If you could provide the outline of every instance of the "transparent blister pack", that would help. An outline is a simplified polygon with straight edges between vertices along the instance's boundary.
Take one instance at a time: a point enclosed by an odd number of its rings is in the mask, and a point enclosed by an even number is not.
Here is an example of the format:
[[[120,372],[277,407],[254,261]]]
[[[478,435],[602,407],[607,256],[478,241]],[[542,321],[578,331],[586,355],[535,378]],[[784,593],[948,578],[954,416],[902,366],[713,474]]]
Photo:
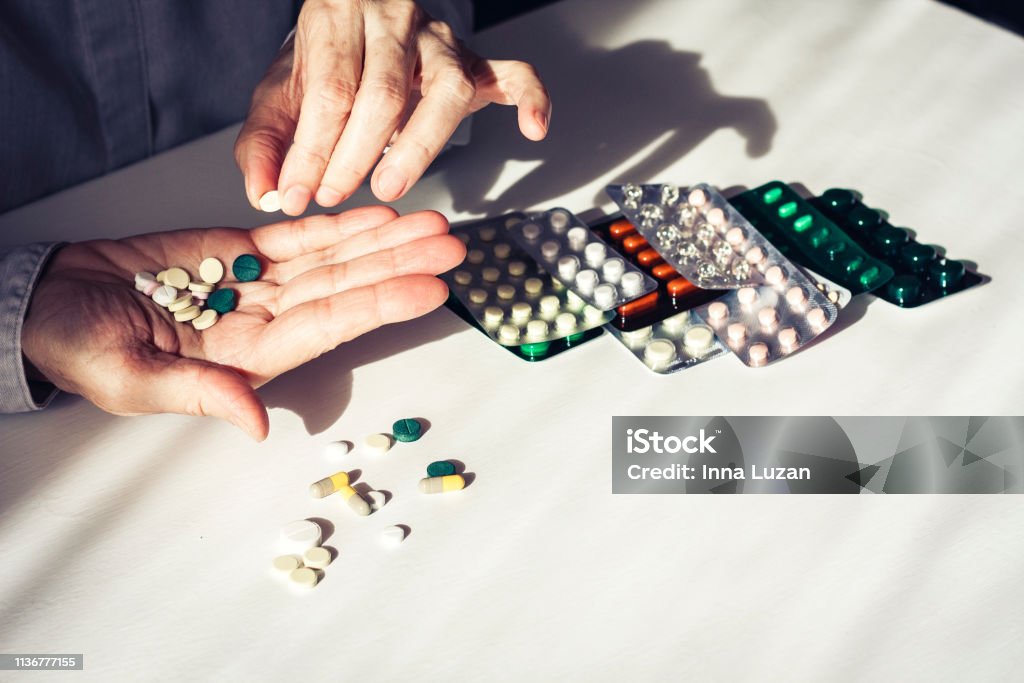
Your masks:
[[[798,264],[815,270],[854,293],[868,292],[882,286],[894,276],[893,268],[866,251],[850,236],[829,218],[801,196],[791,187],[779,181],[773,181],[729,199],[729,202],[781,251]]]
[[[904,308],[916,307],[978,285],[986,281],[984,276],[968,268],[966,262],[946,257],[941,247],[922,243],[906,228],[893,226],[880,212],[865,205],[855,191],[834,188],[810,200],[811,204],[841,227],[869,253],[892,268],[896,275],[872,293],[877,297]]]
[[[558,208],[547,211],[531,213],[521,222],[511,226],[509,230],[511,237],[558,281],[589,304],[604,312],[653,292],[657,287],[656,281],[626,259],[600,237],[591,232],[587,225],[566,209]]]
[[[631,331],[622,331],[612,325],[607,325],[606,329],[651,370],[660,374],[674,373],[725,354],[727,350],[715,334],[712,328],[690,310],[674,315],[654,324]]]
[[[439,276],[448,284],[450,291],[466,308],[489,336],[504,347],[543,343],[584,332],[607,323],[614,315],[594,308],[557,282],[522,250],[506,240],[506,227],[522,220],[523,214],[511,214],[460,226],[452,226],[451,233],[467,244],[467,257],[461,265]]]
[[[674,185],[626,185],[608,185],[606,191],[655,250],[685,278],[704,289],[731,289],[764,283],[763,270],[759,266],[767,240],[751,227],[749,222],[732,207],[711,187],[703,184],[695,186],[688,192]]]

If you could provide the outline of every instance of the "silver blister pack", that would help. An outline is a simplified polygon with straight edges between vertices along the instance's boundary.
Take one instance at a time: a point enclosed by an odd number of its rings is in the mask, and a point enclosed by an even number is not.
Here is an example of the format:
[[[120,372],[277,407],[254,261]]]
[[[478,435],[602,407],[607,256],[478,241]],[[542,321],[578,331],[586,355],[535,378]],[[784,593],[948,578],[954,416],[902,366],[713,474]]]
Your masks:
[[[588,304],[556,281],[527,254],[506,239],[506,226],[522,221],[524,214],[516,213],[454,227],[450,232],[466,244],[467,256],[463,263],[440,277],[491,338],[505,346],[516,346],[556,340],[586,331],[609,322],[614,314],[601,311]]]
[[[587,225],[566,209],[558,208],[547,211],[531,213],[521,222],[511,226],[509,232],[512,238],[559,282],[589,304],[605,312],[655,291],[658,285],[655,280],[621,255],[615,249],[589,230]]]
[[[624,332],[612,325],[606,325],[606,329],[651,370],[660,374],[668,374],[683,370],[726,353],[727,349],[717,337],[713,329],[691,311],[683,311],[652,325],[634,331]]]

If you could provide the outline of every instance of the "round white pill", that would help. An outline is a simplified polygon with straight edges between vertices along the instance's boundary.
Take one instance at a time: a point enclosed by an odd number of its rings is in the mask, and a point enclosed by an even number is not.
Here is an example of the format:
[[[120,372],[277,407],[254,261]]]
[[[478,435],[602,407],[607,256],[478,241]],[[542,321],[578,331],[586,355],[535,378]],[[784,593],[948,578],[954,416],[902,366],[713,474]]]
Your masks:
[[[634,271],[624,274],[621,279],[621,285],[623,292],[626,296],[635,296],[642,292],[644,287],[644,279],[642,274]]]
[[[607,250],[605,244],[598,242],[592,242],[587,244],[584,250],[584,256],[588,264],[592,267],[597,267],[601,265],[607,256]]]
[[[272,569],[283,578],[289,576],[295,570],[302,566],[302,562],[299,557],[292,555],[285,555],[274,558],[272,562]]]
[[[484,267],[481,272],[481,277],[487,282],[496,282],[500,276],[500,272],[498,268],[492,267]]]
[[[405,531],[402,527],[395,525],[397,526],[390,526],[384,529],[381,536],[382,542],[387,545],[393,547],[400,545],[405,540]]]
[[[494,306],[488,306],[484,311],[484,324],[489,327],[493,327],[499,325],[504,319],[504,313],[501,308]]]
[[[489,226],[484,226],[479,229],[478,234],[480,239],[485,242],[489,242],[495,239],[496,235],[496,228]]]
[[[259,209],[264,212],[275,212],[280,211],[280,202],[279,195],[277,190],[272,190],[263,194],[258,201]]]
[[[564,312],[557,315],[555,322],[556,329],[561,332],[570,332],[577,328],[577,319],[571,312]]]
[[[524,289],[528,295],[538,295],[543,289],[543,281],[539,278],[527,278],[524,283]]]
[[[506,259],[510,256],[511,252],[511,246],[507,243],[499,243],[495,245],[493,251],[495,257],[502,260]]]
[[[576,289],[586,294],[591,293],[599,281],[599,277],[596,271],[589,269],[585,269],[576,274],[575,279]]]
[[[615,304],[617,297],[617,292],[614,286],[606,283],[597,286],[594,290],[594,301],[596,305],[603,309],[607,309],[611,307]]]
[[[557,265],[559,276],[566,280],[572,280],[578,271],[579,267],[579,261],[576,256],[568,255],[559,258]]]
[[[199,267],[199,274],[204,283],[216,284],[222,280],[225,272],[223,264],[218,258],[209,257],[203,260]]]
[[[333,460],[335,460],[343,458],[351,452],[351,444],[346,441],[336,441],[328,443],[324,447],[324,455]]]
[[[767,345],[763,343],[756,343],[751,345],[748,351],[748,355],[751,365],[755,366],[764,365],[767,361],[769,353]]]
[[[549,219],[549,225],[556,230],[564,229],[568,225],[570,220],[567,211],[556,210],[551,212]]]
[[[388,434],[379,433],[367,436],[364,440],[364,446],[368,452],[377,455],[382,455],[389,451],[392,446],[392,439]]]
[[[710,318],[714,321],[719,322],[725,319],[729,313],[728,307],[725,303],[716,301],[710,304],[707,309],[709,318]]]
[[[467,252],[466,260],[468,263],[476,265],[482,263],[484,260],[485,256],[484,252],[478,249],[472,249]]]
[[[510,300],[514,298],[515,292],[515,287],[507,284],[502,284],[497,287],[496,292],[498,298],[504,300]]]
[[[145,271],[135,273],[135,287],[141,291],[147,286],[152,283],[157,283],[157,279],[155,275]]]
[[[816,308],[807,313],[807,320],[809,324],[818,329],[823,328],[827,321],[827,317],[824,310],[820,308]]]
[[[623,259],[619,258],[613,258],[606,261],[602,264],[602,273],[604,280],[615,285],[619,283],[625,270],[625,265]]]
[[[511,316],[513,320],[518,322],[520,321],[524,322],[530,318],[532,314],[532,308],[529,303],[521,302],[517,302],[511,306]]]
[[[706,218],[707,222],[714,226],[719,227],[725,224],[726,219],[724,211],[721,208],[715,207],[707,211]]]
[[[566,235],[566,238],[572,248],[578,250],[583,247],[588,237],[588,233],[586,229],[582,227],[574,227],[569,230]]]
[[[754,247],[745,254],[745,260],[752,265],[756,265],[764,260],[765,256],[763,250],[759,247]]]
[[[707,195],[703,190],[698,188],[691,191],[688,196],[688,203],[695,207],[701,207],[707,203]]]
[[[295,570],[288,576],[291,584],[304,589],[311,589],[317,585],[319,577],[315,570],[308,567],[302,567]]]
[[[802,287],[798,286],[794,286],[787,291],[785,297],[787,302],[794,307],[798,307],[804,304],[807,299],[806,295]]]
[[[765,281],[772,285],[778,285],[785,281],[785,271],[779,266],[775,265],[768,268],[765,272]]]
[[[322,547],[317,547],[307,550],[303,555],[303,561],[306,566],[313,569],[325,569],[331,562],[332,557],[330,551]]]
[[[538,319],[534,319],[529,321],[526,326],[526,337],[530,339],[540,339],[548,336],[548,326],[546,322]]]
[[[321,528],[316,523],[309,520],[298,520],[283,526],[280,533],[281,544],[288,552],[300,555],[309,549],[317,546],[321,543],[322,535]]]
[[[456,283],[464,286],[469,285],[472,281],[472,275],[467,271],[463,270],[459,270],[454,273],[453,278]]]
[[[683,342],[686,349],[692,352],[703,352],[711,345],[714,338],[714,334],[710,327],[703,325],[695,325],[686,331],[683,338]]]
[[[543,317],[550,318],[557,314],[561,307],[561,303],[558,297],[553,295],[548,295],[540,299],[539,304],[540,313]]]
[[[654,339],[647,344],[644,351],[644,360],[651,368],[659,368],[669,363],[676,358],[676,348],[675,344],[668,340],[662,339]]]
[[[632,348],[646,342],[652,335],[653,329],[650,325],[633,331],[625,331],[620,334],[625,343]]]
[[[384,492],[374,490],[367,493],[366,497],[371,508],[371,510],[376,511],[380,510],[386,503],[387,499]]]
[[[487,300],[487,292],[483,289],[476,288],[469,291],[468,296],[470,302],[479,305],[485,303]]]
[[[200,312],[198,316],[191,321],[194,328],[201,331],[210,328],[219,321],[219,314],[216,310],[208,309]],[[199,305],[203,305],[203,302],[199,302]]]
[[[560,254],[560,248],[558,242],[552,240],[543,243],[540,250],[542,257],[547,260],[550,261],[554,260]]]
[[[757,315],[759,323],[762,327],[769,328],[775,325],[778,321],[776,309],[772,307],[767,307],[760,310]]]
[[[521,261],[510,261],[507,267],[509,274],[515,277],[521,276],[525,273],[526,269],[526,264]]]
[[[164,307],[166,307],[176,300],[179,296],[178,290],[174,287],[169,285],[163,285],[154,290],[152,297],[154,302]]]
[[[518,341],[520,335],[519,328],[510,324],[503,324],[499,330],[499,338],[503,341],[510,343]]]
[[[527,240],[532,241],[536,240],[541,235],[541,227],[533,223],[526,223],[520,228],[523,235]]]
[[[757,298],[757,293],[756,289],[749,287],[744,287],[737,290],[737,300],[742,304],[748,306],[754,303]]]

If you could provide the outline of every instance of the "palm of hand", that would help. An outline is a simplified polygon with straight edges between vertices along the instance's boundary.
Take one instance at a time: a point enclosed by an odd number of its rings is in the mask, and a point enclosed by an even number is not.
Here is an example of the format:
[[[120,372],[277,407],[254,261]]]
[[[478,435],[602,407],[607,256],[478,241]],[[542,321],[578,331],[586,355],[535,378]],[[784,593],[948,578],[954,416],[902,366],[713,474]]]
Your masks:
[[[462,244],[446,234],[447,222],[437,214],[423,212],[395,220],[395,212],[383,207],[369,207],[334,216],[321,216],[248,230],[224,228],[187,230],[71,244],[57,253],[36,288],[22,334],[24,354],[58,388],[81,394],[107,411],[122,414],[169,412],[225,417],[258,439],[268,431],[267,412],[252,388],[382,324],[414,318],[440,306],[448,292],[434,276],[457,265],[465,254]],[[212,255],[227,265],[244,252],[256,255],[263,264],[263,275],[255,282],[234,282],[229,271],[219,286],[237,290],[239,306],[210,328],[198,332],[133,288],[133,273],[182,266],[196,277],[200,261]]]

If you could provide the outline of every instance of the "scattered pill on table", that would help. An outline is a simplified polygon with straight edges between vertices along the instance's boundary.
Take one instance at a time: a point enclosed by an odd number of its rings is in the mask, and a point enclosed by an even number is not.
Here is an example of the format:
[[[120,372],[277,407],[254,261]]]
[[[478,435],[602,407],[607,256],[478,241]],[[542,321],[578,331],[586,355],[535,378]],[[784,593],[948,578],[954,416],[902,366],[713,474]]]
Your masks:
[[[384,529],[381,535],[382,542],[393,547],[400,545],[405,540],[405,530],[400,526],[394,525],[396,526],[390,526]]]
[[[390,450],[392,444],[391,437],[385,434],[372,434],[364,439],[364,444],[368,451],[374,454],[381,455]]]
[[[418,486],[421,492],[431,494],[460,490],[465,487],[465,480],[461,475],[457,474],[447,475],[448,476],[432,477],[421,479]]]
[[[199,268],[199,275],[203,282],[213,285],[221,281],[225,273],[223,264],[219,259],[212,257],[208,257],[201,262]]]
[[[357,514],[361,516],[370,515],[371,509],[367,501],[358,494],[351,486],[345,485],[337,488],[337,492],[351,509]]]
[[[290,572],[289,579],[293,585],[302,588],[312,588],[317,585],[319,578],[318,574],[314,569],[307,567],[301,567]]]
[[[325,569],[331,562],[332,557],[330,551],[322,547],[315,547],[306,551],[303,555],[303,561],[306,567],[314,569]]]
[[[367,493],[366,496],[369,500],[369,503],[372,511],[378,511],[386,504],[387,498],[383,492],[374,490]]]
[[[275,571],[280,573],[283,577],[287,577],[292,572],[302,566],[302,561],[297,556],[291,555],[284,555],[275,558],[272,563],[272,567]]]
[[[427,467],[426,472],[429,477],[441,477],[454,474],[456,473],[456,468],[454,464],[448,461],[436,461],[430,463]]]
[[[334,459],[338,459],[348,455],[351,449],[349,442],[345,441],[337,441],[328,443],[324,447],[324,454],[329,458]]]
[[[310,495],[315,498],[323,498],[333,493],[341,488],[349,485],[349,474],[345,471],[340,471],[310,485],[309,490]]]
[[[393,425],[393,435],[396,440],[400,442],[412,442],[416,441],[420,438],[422,431],[422,425],[418,420],[411,418],[397,420]]]
[[[257,280],[260,276],[262,272],[262,268],[257,257],[251,254],[244,254],[237,257],[232,264],[232,272],[235,278],[241,282],[249,282]]]
[[[320,526],[314,522],[307,520],[300,520],[289,523],[282,528],[280,534],[282,544],[287,547],[288,552],[295,553],[300,555],[310,548],[320,545],[322,538],[322,532]]]

